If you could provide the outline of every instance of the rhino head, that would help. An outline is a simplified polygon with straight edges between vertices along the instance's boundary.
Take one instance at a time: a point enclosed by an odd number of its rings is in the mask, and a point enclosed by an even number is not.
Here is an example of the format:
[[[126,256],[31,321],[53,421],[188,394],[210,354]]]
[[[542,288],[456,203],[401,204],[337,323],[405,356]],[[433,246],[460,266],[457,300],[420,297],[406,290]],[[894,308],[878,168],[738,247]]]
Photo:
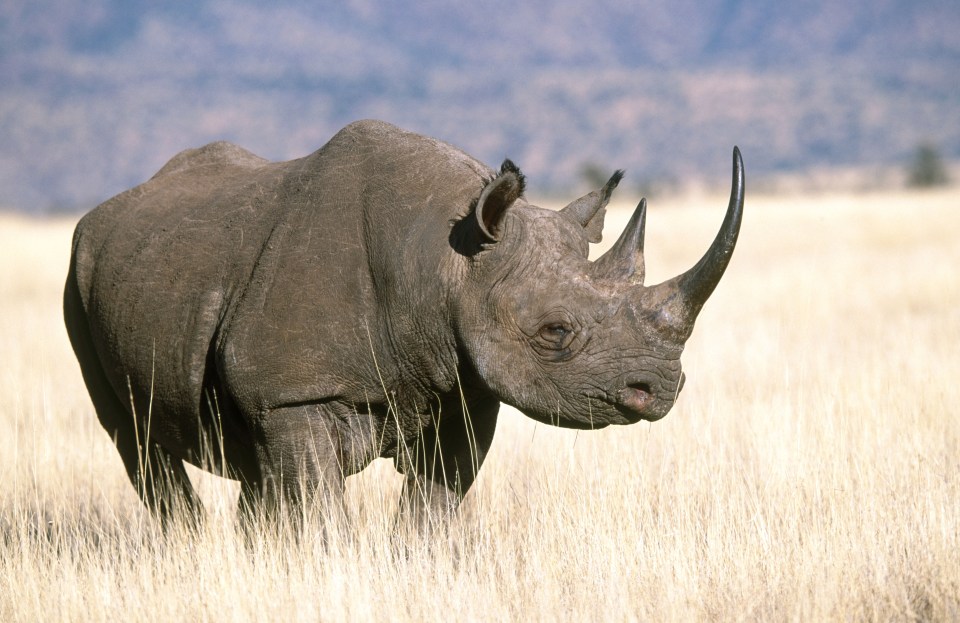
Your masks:
[[[661,419],[670,411],[685,380],[679,359],[700,310],[723,275],[735,246],[741,221],[744,193],[744,174],[739,149],[733,149],[733,180],[728,209],[720,231],[704,256],[689,271],[657,285],[645,286],[643,245],[646,205],[642,199],[615,245],[594,262],[588,259],[589,243],[599,242],[606,205],[624,172],[618,170],[603,187],[554,212],[529,205],[523,197],[524,177],[511,161],[505,161],[498,174],[485,185],[470,213],[453,228],[460,231],[457,247],[467,259],[454,314],[459,343],[483,383],[504,402],[539,421],[570,428],[593,428]],[[463,229],[472,232],[473,245],[464,244]]]

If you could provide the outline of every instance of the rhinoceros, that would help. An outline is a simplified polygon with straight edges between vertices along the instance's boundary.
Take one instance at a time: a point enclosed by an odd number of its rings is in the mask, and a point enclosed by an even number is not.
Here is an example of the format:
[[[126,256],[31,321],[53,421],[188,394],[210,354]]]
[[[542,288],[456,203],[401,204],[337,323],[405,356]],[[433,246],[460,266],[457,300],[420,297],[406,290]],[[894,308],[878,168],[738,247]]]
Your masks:
[[[85,215],[76,227],[64,297],[65,324],[99,420],[113,440],[131,481],[146,505],[165,520],[185,503],[188,514],[203,511],[184,469],[184,460],[241,482],[240,508],[298,508],[341,500],[345,479],[379,457],[391,458],[405,478],[400,511],[417,516],[451,513],[471,486],[493,440],[501,402],[536,420],[560,427],[591,429],[662,419],[672,407],[684,381],[679,358],[697,316],[728,265],[740,229],[744,191],[742,160],[734,147],[732,191],[725,218],[710,249],[691,270],[657,285],[644,286],[645,201],[641,201],[615,245],[595,261],[588,260],[589,243],[600,242],[606,205],[624,172],[618,170],[604,186],[553,212],[527,203],[524,174],[508,159],[496,171],[446,143],[374,120],[348,124],[320,149],[304,158],[275,164],[224,141],[179,153],[148,181],[109,200]]]

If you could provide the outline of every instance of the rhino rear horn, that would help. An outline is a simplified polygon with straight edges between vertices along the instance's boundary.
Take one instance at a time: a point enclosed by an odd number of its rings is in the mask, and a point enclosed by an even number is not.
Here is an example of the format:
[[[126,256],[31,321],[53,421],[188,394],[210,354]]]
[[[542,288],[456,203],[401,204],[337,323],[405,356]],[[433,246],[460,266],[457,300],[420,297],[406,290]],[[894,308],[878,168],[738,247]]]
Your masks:
[[[618,185],[625,173],[623,170],[617,170],[600,190],[596,190],[572,202],[559,212],[572,219],[583,227],[586,231],[589,242],[596,243],[601,242],[605,209],[613,191]]]
[[[524,176],[517,166],[507,158],[502,164],[499,174],[485,185],[477,202],[474,212],[482,237],[489,242],[496,242],[500,239],[502,221],[508,208],[523,194],[525,186],[525,180]]]
[[[618,239],[611,248],[593,263],[593,273],[600,278],[615,280],[628,280],[634,284],[642,284],[644,279],[645,265],[643,252],[646,214],[646,199],[641,199],[631,218]]]

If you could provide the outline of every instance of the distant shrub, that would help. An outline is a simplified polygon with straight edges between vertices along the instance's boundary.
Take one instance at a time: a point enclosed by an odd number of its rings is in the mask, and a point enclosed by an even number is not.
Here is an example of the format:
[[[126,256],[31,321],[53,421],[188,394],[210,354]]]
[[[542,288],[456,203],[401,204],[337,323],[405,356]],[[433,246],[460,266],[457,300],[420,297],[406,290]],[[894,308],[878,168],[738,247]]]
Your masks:
[[[908,185],[912,187],[932,187],[946,185],[950,180],[939,152],[937,148],[929,144],[921,144],[916,150],[909,169]]]

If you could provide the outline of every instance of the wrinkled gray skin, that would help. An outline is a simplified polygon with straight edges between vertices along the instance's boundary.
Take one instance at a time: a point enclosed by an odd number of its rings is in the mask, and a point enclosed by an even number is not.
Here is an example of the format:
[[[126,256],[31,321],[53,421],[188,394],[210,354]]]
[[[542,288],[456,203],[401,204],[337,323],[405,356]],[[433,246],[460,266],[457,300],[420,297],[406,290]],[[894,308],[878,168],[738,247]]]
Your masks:
[[[733,191],[726,218],[713,246],[692,270],[655,287],[643,286],[643,201],[613,249],[593,263],[587,259],[589,242],[599,242],[605,206],[621,172],[604,187],[555,212],[527,204],[522,175],[509,160],[496,172],[447,144],[372,120],[348,125],[318,151],[302,159],[273,164],[226,142],[177,154],[153,179],[100,205],[77,224],[64,299],[65,323],[100,421],[113,439],[133,484],[149,507],[166,518],[176,493],[197,512],[200,506],[183,468],[183,460],[240,479],[242,509],[339,501],[345,479],[378,457],[391,457],[406,479],[402,508],[420,517],[453,509],[470,486],[491,444],[501,400],[540,422],[584,430],[662,418],[672,407],[683,381],[679,357],[700,309],[724,271],[735,243],[742,213],[743,181],[739,153],[735,151]]]

